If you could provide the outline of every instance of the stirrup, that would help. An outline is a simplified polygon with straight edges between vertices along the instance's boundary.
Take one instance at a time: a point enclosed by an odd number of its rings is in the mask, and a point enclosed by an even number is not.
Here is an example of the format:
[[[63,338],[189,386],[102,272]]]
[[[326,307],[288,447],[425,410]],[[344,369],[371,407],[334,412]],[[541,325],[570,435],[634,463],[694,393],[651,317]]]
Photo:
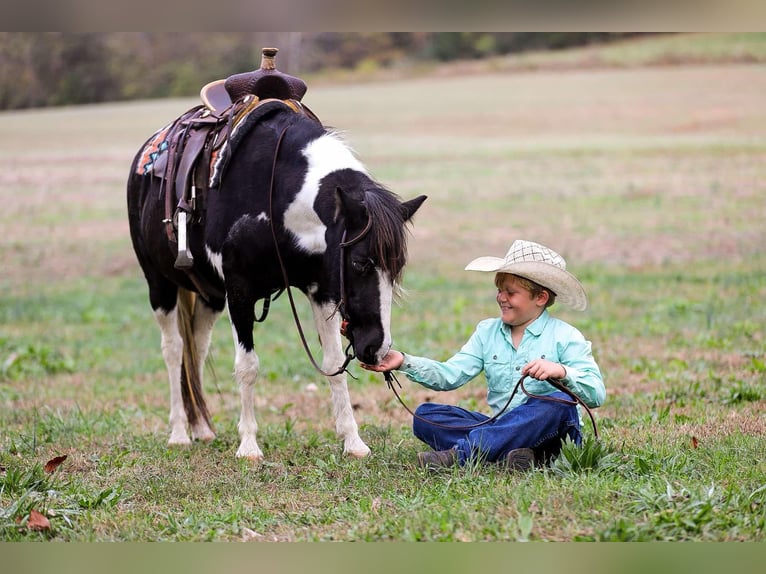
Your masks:
[[[179,211],[178,216],[178,252],[174,267],[180,269],[187,269],[193,267],[193,258],[187,247],[187,213],[184,211]]]

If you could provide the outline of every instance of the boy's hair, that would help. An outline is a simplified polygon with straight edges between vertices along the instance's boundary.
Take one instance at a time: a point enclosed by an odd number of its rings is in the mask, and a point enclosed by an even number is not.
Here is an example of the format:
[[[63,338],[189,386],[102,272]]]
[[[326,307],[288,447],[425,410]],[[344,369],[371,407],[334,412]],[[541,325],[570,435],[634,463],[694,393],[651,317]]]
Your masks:
[[[556,295],[552,290],[526,278],[518,275],[500,272],[495,275],[495,286],[500,289],[507,275],[511,276],[526,289],[531,293],[532,298],[537,297],[541,292],[546,291],[548,292],[548,301],[546,304],[545,309],[551,306],[555,303]]]

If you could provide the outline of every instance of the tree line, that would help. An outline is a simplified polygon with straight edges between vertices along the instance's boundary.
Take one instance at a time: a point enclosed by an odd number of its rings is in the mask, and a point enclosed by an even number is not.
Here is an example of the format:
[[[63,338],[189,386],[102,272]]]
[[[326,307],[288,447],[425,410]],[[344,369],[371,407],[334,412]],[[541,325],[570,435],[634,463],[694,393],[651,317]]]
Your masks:
[[[259,67],[261,47],[275,46],[281,49],[276,63],[281,71],[295,75],[338,69],[371,69],[391,67],[402,61],[449,61],[459,59],[474,59],[533,50],[559,49],[614,40],[627,35],[622,33],[600,33],[394,32],[344,33],[254,32],[250,33],[162,32],[65,33],[61,32],[0,32],[0,109],[14,109],[162,97],[186,97],[196,94],[206,82]]]

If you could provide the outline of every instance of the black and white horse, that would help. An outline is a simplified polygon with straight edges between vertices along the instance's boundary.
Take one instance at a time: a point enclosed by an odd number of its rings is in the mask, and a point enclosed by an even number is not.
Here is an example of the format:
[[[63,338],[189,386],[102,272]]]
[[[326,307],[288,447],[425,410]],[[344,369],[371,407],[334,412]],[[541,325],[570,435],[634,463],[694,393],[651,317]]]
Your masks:
[[[204,196],[205,207],[188,225],[187,241],[194,262],[192,272],[174,267],[177,246],[168,240],[168,220],[164,199],[160,179],[149,164],[162,154],[163,129],[150,138],[133,161],[127,192],[128,214],[133,247],[148,284],[150,303],[161,331],[161,347],[170,382],[170,445],[189,444],[191,439],[210,440],[215,437],[202,391],[202,367],[207,355],[214,323],[227,305],[235,344],[234,375],[241,393],[241,410],[238,428],[241,441],[235,456],[261,461],[264,457],[256,439],[257,425],[254,409],[254,385],[260,368],[253,335],[257,302],[265,302],[284,287],[285,278],[309,299],[322,350],[322,370],[328,374],[337,434],[344,440],[344,453],[361,458],[371,452],[359,435],[348,392],[345,371],[338,372],[345,359],[340,329],[342,314],[355,357],[366,363],[376,364],[391,346],[390,319],[392,300],[406,261],[406,225],[425,199],[424,195],[405,202],[375,182],[342,139],[315,120],[276,100],[265,113],[258,107],[258,121],[239,120],[211,169],[210,188]]]

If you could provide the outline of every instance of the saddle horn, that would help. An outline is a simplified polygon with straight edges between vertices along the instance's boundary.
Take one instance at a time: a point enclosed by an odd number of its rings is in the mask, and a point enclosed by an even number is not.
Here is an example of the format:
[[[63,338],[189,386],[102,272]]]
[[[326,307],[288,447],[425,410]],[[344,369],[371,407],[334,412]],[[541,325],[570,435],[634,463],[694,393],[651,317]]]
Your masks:
[[[267,47],[262,49],[262,56],[260,68],[254,71],[232,75],[225,80],[224,86],[233,101],[252,93],[260,99],[275,98],[283,100],[292,99],[300,101],[307,91],[307,84],[299,78],[289,75],[277,70],[275,60],[278,52],[278,48]]]

